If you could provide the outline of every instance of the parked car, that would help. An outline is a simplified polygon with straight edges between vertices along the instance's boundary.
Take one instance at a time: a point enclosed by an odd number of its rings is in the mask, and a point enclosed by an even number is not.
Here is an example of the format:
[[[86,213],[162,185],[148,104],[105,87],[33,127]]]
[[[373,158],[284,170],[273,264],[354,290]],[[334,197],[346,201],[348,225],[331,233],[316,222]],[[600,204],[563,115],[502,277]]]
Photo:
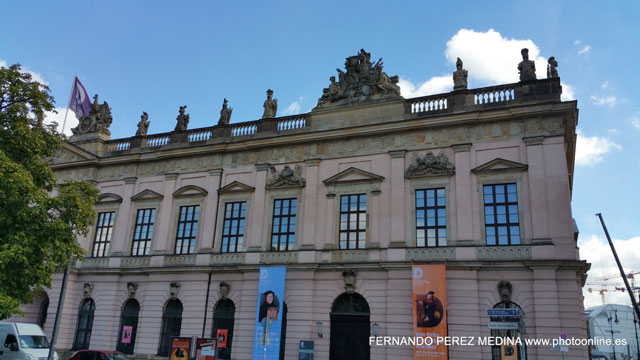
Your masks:
[[[117,351],[103,350],[79,350],[74,353],[68,360],[131,360],[128,356],[122,353]]]
[[[0,322],[0,360],[46,360],[48,356],[50,345],[48,340],[41,327],[36,324],[9,322]],[[54,360],[58,360],[58,355],[54,351]]]

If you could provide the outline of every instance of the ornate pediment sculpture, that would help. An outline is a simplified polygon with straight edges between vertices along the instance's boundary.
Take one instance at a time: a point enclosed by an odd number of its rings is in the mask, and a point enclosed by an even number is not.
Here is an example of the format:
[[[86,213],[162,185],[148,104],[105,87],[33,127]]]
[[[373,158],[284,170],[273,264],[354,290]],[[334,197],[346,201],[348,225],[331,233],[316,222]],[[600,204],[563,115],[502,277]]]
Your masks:
[[[179,110],[179,114],[177,118],[177,123],[175,128],[174,131],[186,131],[188,126],[189,120],[189,114],[185,114],[186,105],[182,106],[180,106]]]
[[[339,76],[337,83],[335,76],[330,77],[331,82],[328,88],[324,88],[322,97],[318,101],[316,109],[329,106],[345,104],[369,100],[385,98],[399,98],[400,94],[399,79],[397,75],[390,77],[383,71],[383,63],[381,57],[374,65],[370,60],[371,54],[362,49],[357,55],[346,58],[345,66],[346,72],[337,69]]]
[[[79,118],[79,123],[76,127],[71,129],[73,134],[72,138],[87,134],[97,134],[110,137],[110,132],[109,128],[113,120],[111,113],[111,110],[107,102],[103,102],[103,104],[98,104],[98,96],[97,93],[94,97],[94,101],[88,114]]]
[[[445,175],[454,175],[454,166],[443,153],[436,156],[431,152],[429,152],[422,158],[419,156],[414,154],[414,158],[412,164],[407,169],[405,173],[405,178],[410,178]]]
[[[267,181],[266,186],[267,189],[279,188],[288,187],[304,187],[306,184],[306,180],[302,176],[302,169],[301,165],[296,165],[294,171],[286,164],[283,169],[279,172],[276,171],[275,167],[271,166],[269,168],[272,175]]]

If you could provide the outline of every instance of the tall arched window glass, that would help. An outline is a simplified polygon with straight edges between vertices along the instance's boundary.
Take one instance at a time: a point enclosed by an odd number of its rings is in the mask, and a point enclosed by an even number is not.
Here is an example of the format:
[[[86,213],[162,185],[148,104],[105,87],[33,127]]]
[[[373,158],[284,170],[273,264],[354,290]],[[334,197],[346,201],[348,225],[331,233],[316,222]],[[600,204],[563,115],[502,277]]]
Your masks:
[[[523,360],[527,359],[527,349],[523,339],[522,338],[524,326],[524,313],[519,305],[510,301],[497,303],[493,308],[496,309],[517,309],[520,316],[521,321],[518,322],[518,327],[511,330],[491,330],[491,336],[494,338],[498,337],[503,338],[521,338],[522,342],[522,346],[509,344],[503,345],[492,345],[492,360],[500,360],[507,357],[512,358],[517,354],[517,360]],[[519,318],[508,317],[491,317],[490,322],[514,322]]]
[[[160,341],[158,351],[158,355],[163,356],[168,356],[171,345],[171,338],[174,336],[180,336],[183,306],[179,299],[168,300],[163,313]]]
[[[89,298],[83,301],[80,307],[78,314],[75,336],[72,349],[74,350],[85,349],[89,348],[94,317],[95,305],[93,299]]]
[[[41,296],[42,300],[41,300],[39,312],[38,317],[38,325],[43,329],[47,328],[46,327],[46,323],[48,314],[49,302],[49,298],[46,292],[43,292]]]
[[[129,299],[124,305],[122,310],[121,317],[116,350],[126,354],[133,354],[134,352],[140,306],[137,300],[133,299]]]
[[[227,338],[227,347],[218,350],[217,359],[230,359],[231,355],[233,336],[235,309],[235,305],[231,299],[222,299],[216,305],[214,311],[213,320],[212,337],[217,338],[217,333],[218,329],[225,329],[228,331]]]

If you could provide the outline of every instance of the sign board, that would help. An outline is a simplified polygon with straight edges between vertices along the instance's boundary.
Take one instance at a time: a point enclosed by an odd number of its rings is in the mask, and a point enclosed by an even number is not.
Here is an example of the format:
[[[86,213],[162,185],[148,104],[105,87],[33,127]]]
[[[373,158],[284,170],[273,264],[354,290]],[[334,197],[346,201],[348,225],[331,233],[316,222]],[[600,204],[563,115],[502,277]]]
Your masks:
[[[520,327],[518,322],[500,322],[490,321],[488,324],[488,328],[492,330],[516,330]]]
[[[216,340],[211,338],[198,338],[196,341],[196,353],[195,360],[215,360]]]
[[[301,340],[299,346],[299,360],[313,360],[314,348],[314,341],[308,340]]]
[[[286,267],[260,267],[257,299],[256,306],[256,318],[255,323],[253,354],[252,359],[257,360],[278,360],[280,355],[280,344],[282,324],[282,317],[285,283]]]
[[[429,336],[433,338],[447,336],[447,315],[446,311],[447,303],[445,264],[440,265],[413,265],[412,269],[413,331],[415,337],[424,337]],[[445,344],[433,344],[433,346],[419,345],[417,342],[414,348],[414,360],[448,360],[448,350]]]
[[[494,317],[520,317],[520,312],[516,309],[486,309],[487,316]]]
[[[185,337],[173,337],[171,343],[171,347],[170,360],[188,360],[191,348],[191,338]]]

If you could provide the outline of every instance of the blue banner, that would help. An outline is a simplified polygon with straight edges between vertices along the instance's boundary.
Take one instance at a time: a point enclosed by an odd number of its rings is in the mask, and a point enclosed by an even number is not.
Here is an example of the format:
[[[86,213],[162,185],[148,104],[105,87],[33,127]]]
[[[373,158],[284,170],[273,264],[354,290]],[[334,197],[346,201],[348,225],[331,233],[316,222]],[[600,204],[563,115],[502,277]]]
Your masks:
[[[261,267],[260,269],[255,328],[253,355],[253,360],[279,360],[280,344],[285,281],[286,267]]]

